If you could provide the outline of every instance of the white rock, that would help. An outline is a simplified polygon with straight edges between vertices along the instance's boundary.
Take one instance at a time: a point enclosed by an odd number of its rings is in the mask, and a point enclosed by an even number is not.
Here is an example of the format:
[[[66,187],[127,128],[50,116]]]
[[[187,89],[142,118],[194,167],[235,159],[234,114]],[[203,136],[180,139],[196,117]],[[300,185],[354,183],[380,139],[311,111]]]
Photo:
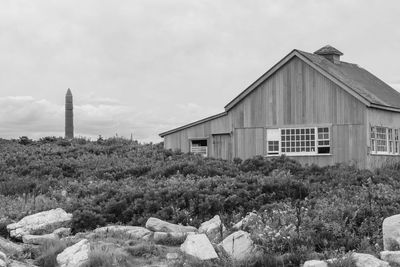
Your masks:
[[[169,260],[174,260],[179,258],[179,254],[177,253],[167,253],[166,257],[168,261]]]
[[[59,265],[59,267],[79,267],[85,264],[88,260],[89,259],[90,245],[87,239],[84,239],[74,245],[67,248],[57,256],[57,262]]]
[[[208,221],[204,222],[203,222],[199,228],[199,233],[203,233],[206,234],[210,241],[216,243],[221,241],[222,240],[222,236],[226,229],[224,225],[222,223],[219,215],[217,215]]]
[[[243,225],[243,219],[241,220],[232,226],[232,230],[237,231],[242,229]]]
[[[53,234],[57,235],[60,238],[66,237],[70,235],[71,233],[71,228],[67,228],[63,227],[61,228],[59,228],[53,231]]]
[[[36,267],[36,265],[31,264],[17,261],[13,260],[12,259],[9,263],[8,267]]]
[[[197,232],[196,228],[192,226],[186,226],[169,223],[159,219],[152,217],[147,220],[146,224],[146,228],[152,231],[157,232]]]
[[[36,234],[38,235],[52,233],[56,229],[62,227],[68,226],[72,219],[72,214],[66,212],[61,208],[45,211],[31,215],[25,217],[18,222],[6,226],[9,232],[10,232],[10,236],[16,238],[21,239],[23,235],[32,234]]]
[[[182,252],[186,254],[194,257],[201,260],[207,260],[214,259],[218,258],[218,256],[214,249],[212,245],[205,234],[196,234],[192,235],[188,235],[184,243],[182,244],[180,248]]]
[[[65,190],[63,190],[62,189],[61,194],[63,197],[67,197],[67,191]]]
[[[41,245],[46,243],[46,242],[59,239],[58,235],[51,233],[52,234],[38,235],[24,235],[22,238],[23,242],[26,244],[32,244]]]
[[[7,261],[7,257],[6,254],[1,251],[0,252],[0,259],[5,260],[3,261]]]
[[[106,226],[98,228],[93,231],[96,233],[125,233],[131,230],[135,230],[137,227],[138,226],[132,226],[114,225],[108,225],[110,226]]]
[[[153,241],[156,243],[164,243],[178,244],[182,244],[185,240],[187,236],[191,234],[195,234],[195,232],[185,232],[187,233],[179,232],[167,232],[169,233],[163,232],[154,232],[153,237]]]
[[[385,251],[398,250],[400,250],[399,249],[392,247],[395,246],[400,247],[400,214],[392,216],[391,216],[384,219],[382,226],[383,239],[384,249]]]
[[[249,256],[252,252],[254,248],[254,244],[250,237],[250,234],[244,231],[239,231],[235,232],[230,235],[223,240],[219,245],[233,258],[237,260],[242,260]]]
[[[130,238],[135,239],[143,239],[148,240],[150,237],[152,233],[151,231],[143,227],[135,226],[128,226],[114,225],[110,225],[112,226],[107,226],[95,229],[94,232],[97,233],[106,233],[121,234],[125,234],[129,236]]]
[[[0,267],[6,267],[7,265],[7,258],[6,254],[1,251],[0,252]]]
[[[241,230],[242,230],[247,227],[249,223],[257,218],[259,216],[255,213],[253,212],[249,212],[244,218],[234,225],[233,225],[232,229],[236,231]]]
[[[400,265],[400,251],[384,251],[380,252],[380,258],[385,261],[389,263],[395,263]]]
[[[20,245],[12,242],[7,239],[0,237],[0,250],[7,254],[17,254],[22,252],[24,248]]]
[[[328,267],[328,265],[325,261],[315,260],[309,260],[304,263],[303,267]]]
[[[356,266],[359,267],[389,267],[389,263],[388,263],[377,258],[372,255],[368,254],[360,253],[353,253],[352,256],[355,261]]]
[[[134,226],[134,228],[126,232],[127,236],[128,234],[130,238],[135,239],[140,239],[149,240],[153,234],[153,232],[143,227]]]

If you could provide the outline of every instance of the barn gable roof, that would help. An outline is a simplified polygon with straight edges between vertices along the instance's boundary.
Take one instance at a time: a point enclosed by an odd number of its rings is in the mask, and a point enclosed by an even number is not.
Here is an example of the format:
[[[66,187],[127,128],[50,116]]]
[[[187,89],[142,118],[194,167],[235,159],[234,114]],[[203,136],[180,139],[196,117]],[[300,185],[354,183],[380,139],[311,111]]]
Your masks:
[[[323,56],[302,51],[295,49],[275,65],[235,98],[225,106],[225,110],[227,111],[231,109],[263,82],[291,59],[296,56],[308,64],[362,102],[368,106],[378,108],[391,110],[400,112],[400,93],[366,70],[355,64],[340,61],[340,63],[336,64],[327,59]],[[339,50],[337,54],[341,53]]]
[[[249,94],[284,65],[294,57],[297,57],[315,69],[327,78],[342,88],[350,94],[369,107],[393,111],[400,112],[400,93],[378,78],[366,70],[355,64],[340,61],[340,63],[334,63],[323,56],[324,53],[342,55],[340,51],[330,46],[326,46],[316,51],[319,55],[306,52],[295,49],[277,63],[230,102],[225,107],[225,112],[167,131],[160,134],[161,137],[223,116]]]
[[[207,122],[224,116],[227,115],[227,112],[224,112],[217,114],[194,122],[193,122],[177,128],[164,132],[159,134],[160,137],[164,137],[165,136],[181,130],[191,127]]]
[[[400,93],[381,80],[371,73],[355,64],[340,62],[340,64],[334,64],[328,60],[320,56],[301,51],[298,51],[303,55],[309,59],[315,64],[326,70],[331,75],[342,81],[344,83],[359,94],[366,98],[371,104],[373,104],[395,108],[400,108]]]

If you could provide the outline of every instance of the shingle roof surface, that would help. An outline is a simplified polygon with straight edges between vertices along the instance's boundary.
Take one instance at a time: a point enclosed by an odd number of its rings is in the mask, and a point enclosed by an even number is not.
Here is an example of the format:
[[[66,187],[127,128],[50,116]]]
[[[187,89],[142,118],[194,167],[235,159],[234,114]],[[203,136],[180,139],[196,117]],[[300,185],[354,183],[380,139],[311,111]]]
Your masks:
[[[343,62],[342,61],[338,64],[335,64],[322,56],[297,50],[300,53],[315,64],[342,82],[372,103],[375,104],[400,108],[400,93],[372,74],[366,70],[354,64]]]

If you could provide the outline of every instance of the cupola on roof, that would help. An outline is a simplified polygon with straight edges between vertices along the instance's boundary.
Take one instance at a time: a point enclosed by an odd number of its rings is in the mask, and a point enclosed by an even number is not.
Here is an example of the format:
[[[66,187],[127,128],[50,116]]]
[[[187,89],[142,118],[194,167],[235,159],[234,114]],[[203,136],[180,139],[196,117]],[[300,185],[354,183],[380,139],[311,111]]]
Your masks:
[[[337,55],[341,56],[344,54],[335,48],[329,45],[327,45],[323,47],[314,52],[314,54],[321,55]]]
[[[333,63],[335,64],[339,64],[340,62],[340,56],[342,56],[344,54],[335,48],[329,45],[327,45],[314,52],[314,54],[321,56],[327,59]]]

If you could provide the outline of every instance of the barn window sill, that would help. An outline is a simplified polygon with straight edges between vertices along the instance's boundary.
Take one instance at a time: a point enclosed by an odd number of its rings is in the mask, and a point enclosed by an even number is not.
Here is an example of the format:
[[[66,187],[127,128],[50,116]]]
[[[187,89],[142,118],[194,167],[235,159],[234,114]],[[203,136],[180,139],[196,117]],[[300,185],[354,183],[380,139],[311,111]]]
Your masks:
[[[394,154],[378,153],[369,153],[370,156],[379,156],[394,157],[399,157],[400,155],[400,154]]]
[[[294,154],[280,154],[276,155],[265,155],[265,157],[279,157],[283,155],[287,156],[288,157],[310,157],[327,156],[331,156],[334,154],[296,154],[298,155]]]

